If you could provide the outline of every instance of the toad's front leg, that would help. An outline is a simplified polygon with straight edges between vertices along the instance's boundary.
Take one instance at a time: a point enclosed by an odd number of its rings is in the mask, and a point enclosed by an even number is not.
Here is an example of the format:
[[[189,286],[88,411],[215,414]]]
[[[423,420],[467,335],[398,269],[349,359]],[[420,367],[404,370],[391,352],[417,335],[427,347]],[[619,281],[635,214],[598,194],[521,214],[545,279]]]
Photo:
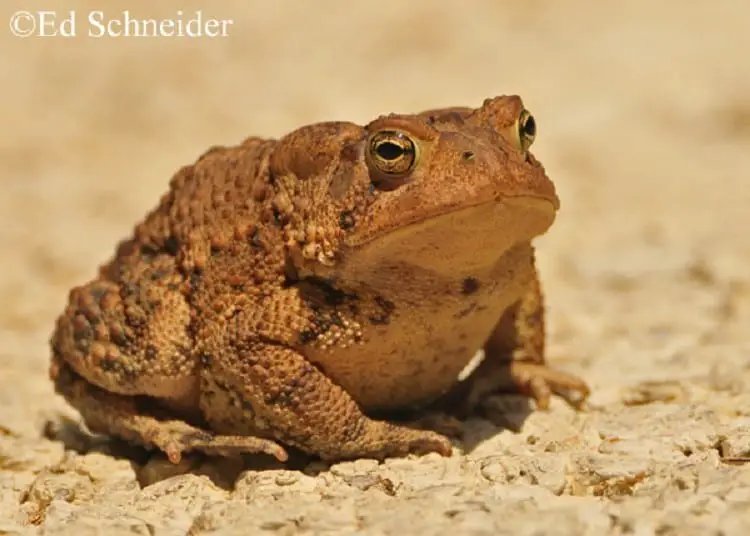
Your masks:
[[[466,380],[459,383],[438,402],[438,407],[462,416],[470,415],[487,396],[497,393],[521,393],[533,398],[540,409],[548,408],[553,394],[561,397],[575,407],[579,407],[588,397],[590,390],[585,381],[575,376],[553,368],[546,363],[544,355],[545,338],[543,301],[538,278],[535,276],[521,300],[503,314],[484,346],[485,358]]]
[[[227,434],[261,434],[327,460],[362,458],[381,459],[390,456],[402,456],[412,453],[423,454],[431,452],[450,455],[452,448],[448,438],[431,431],[419,430],[367,417],[351,396],[299,353],[290,348],[252,340],[243,340],[223,346],[205,359],[201,408],[212,429]]]

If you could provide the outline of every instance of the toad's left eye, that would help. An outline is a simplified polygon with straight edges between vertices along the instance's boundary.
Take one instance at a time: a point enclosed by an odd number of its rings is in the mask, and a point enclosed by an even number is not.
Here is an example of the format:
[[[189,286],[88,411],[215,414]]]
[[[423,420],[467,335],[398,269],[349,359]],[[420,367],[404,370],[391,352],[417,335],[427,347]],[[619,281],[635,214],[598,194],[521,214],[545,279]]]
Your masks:
[[[536,123],[534,118],[527,110],[523,110],[520,115],[516,125],[518,142],[521,151],[526,152],[532,144],[535,138],[537,129]]]

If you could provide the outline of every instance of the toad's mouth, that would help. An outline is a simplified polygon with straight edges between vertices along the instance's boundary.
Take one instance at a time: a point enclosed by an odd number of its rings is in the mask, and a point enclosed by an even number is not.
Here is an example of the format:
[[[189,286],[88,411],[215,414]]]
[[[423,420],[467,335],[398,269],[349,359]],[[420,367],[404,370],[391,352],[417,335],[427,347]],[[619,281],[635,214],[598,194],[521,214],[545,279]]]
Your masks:
[[[360,269],[368,271],[383,263],[389,264],[399,260],[433,271],[444,273],[469,272],[491,264],[510,248],[545,233],[554,221],[558,206],[557,199],[528,195],[518,195],[483,202],[468,207],[464,204],[455,211],[442,207],[439,215],[422,214],[418,217],[408,215],[372,221],[366,233],[350,235],[347,239],[343,261],[349,271]]]

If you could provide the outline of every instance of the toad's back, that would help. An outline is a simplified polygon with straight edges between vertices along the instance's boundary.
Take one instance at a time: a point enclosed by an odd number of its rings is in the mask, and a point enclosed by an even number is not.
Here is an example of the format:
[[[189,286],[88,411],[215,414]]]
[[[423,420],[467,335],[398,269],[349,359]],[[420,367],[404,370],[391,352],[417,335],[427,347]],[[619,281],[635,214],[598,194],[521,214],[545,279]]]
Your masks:
[[[210,258],[212,249],[216,250],[248,234],[258,224],[260,211],[259,195],[268,179],[268,158],[275,141],[251,137],[235,148],[214,147],[203,154],[195,164],[183,167],[171,180],[169,190],[162,198],[159,204],[135,230],[130,249],[133,244],[152,253],[158,252],[176,256],[181,269],[187,274],[195,270],[204,270]]]

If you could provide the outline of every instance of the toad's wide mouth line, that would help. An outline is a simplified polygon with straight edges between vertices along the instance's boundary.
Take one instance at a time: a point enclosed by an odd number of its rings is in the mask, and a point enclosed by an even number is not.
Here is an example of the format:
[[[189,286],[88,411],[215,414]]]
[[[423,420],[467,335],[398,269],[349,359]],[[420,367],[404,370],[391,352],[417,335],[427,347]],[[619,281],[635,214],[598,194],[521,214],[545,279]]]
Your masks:
[[[436,211],[416,217],[401,219],[395,218],[390,224],[382,225],[374,232],[357,236],[356,232],[345,240],[347,247],[357,247],[369,244],[388,235],[404,231],[414,226],[425,223],[431,220],[438,221],[445,218],[453,217],[460,213],[485,208],[506,206],[510,209],[526,209],[530,212],[549,212],[550,224],[559,208],[559,201],[555,198],[542,197],[528,194],[520,194],[518,195],[504,196],[493,200],[479,202],[469,205],[463,204],[452,207],[440,207],[440,212]]]

